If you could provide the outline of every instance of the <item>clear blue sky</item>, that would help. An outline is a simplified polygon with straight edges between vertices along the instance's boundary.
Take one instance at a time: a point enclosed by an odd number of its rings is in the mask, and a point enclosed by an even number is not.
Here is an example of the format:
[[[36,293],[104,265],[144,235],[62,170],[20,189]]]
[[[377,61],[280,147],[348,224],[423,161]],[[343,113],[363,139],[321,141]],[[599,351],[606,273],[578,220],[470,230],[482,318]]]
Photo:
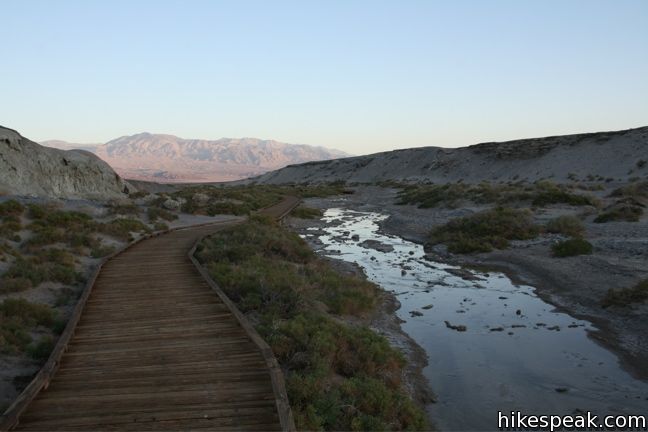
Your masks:
[[[424,145],[456,146],[485,141],[601,130],[612,130],[648,125],[648,0],[426,1],[331,1],[204,1],[190,0],[66,1],[2,0],[0,32],[0,124],[14,128],[33,140],[62,139],[74,142],[102,142],[118,136],[144,131],[175,134],[186,138],[253,137],[329,146],[357,154]]]

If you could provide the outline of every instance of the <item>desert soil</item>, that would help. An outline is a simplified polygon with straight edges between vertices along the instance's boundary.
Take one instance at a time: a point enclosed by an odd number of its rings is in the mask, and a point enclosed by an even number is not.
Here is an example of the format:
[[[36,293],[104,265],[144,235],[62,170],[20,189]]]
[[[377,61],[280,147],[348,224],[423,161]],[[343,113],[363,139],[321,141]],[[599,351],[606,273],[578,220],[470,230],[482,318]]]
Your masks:
[[[563,237],[552,234],[545,234],[533,240],[512,242],[510,249],[467,255],[449,254],[443,244],[426,250],[430,259],[468,267],[501,271],[518,283],[531,285],[536,288],[537,294],[547,302],[577,318],[593,322],[598,330],[589,334],[592,338],[617,354],[623,367],[639,379],[648,379],[648,321],[644,319],[648,311],[648,304],[603,309],[599,303],[608,290],[629,287],[648,277],[648,220],[644,217],[640,222],[615,222],[596,224],[592,222],[594,215],[585,217],[586,239],[594,245],[594,254],[564,258],[551,257],[550,245]],[[306,199],[305,205],[322,209],[339,207],[362,211],[379,212],[390,216],[381,225],[383,232],[423,244],[430,230],[454,218],[464,216],[486,208],[482,206],[469,206],[452,209],[440,208],[420,209],[415,206],[396,204],[398,190],[371,186],[357,186],[354,194],[342,197]],[[535,217],[539,224],[561,214],[579,214],[583,209],[566,206],[552,206],[536,212]],[[312,221],[303,221],[300,227],[317,225]]]

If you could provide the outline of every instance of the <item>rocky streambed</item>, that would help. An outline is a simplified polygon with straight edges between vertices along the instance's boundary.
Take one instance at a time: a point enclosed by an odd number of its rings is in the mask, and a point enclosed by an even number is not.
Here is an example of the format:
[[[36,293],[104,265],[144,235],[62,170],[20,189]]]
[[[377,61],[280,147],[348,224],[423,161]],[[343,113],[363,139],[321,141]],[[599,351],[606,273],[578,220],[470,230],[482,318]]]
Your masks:
[[[558,310],[538,296],[532,286],[516,284],[503,274],[494,272],[480,272],[427,259],[421,245],[381,232],[380,225],[388,216],[375,212],[329,207],[321,220],[301,227],[301,234],[324,255],[358,265],[369,279],[396,296],[402,307],[395,312],[402,321],[402,328],[428,355],[428,364],[422,371],[439,399],[426,406],[431,418],[441,430],[479,430],[496,428],[498,412],[520,411],[531,414],[569,414],[590,411],[599,414],[645,413],[648,406],[648,384],[634,378],[621,367],[617,356],[590,339],[587,333],[596,330],[595,325]]]

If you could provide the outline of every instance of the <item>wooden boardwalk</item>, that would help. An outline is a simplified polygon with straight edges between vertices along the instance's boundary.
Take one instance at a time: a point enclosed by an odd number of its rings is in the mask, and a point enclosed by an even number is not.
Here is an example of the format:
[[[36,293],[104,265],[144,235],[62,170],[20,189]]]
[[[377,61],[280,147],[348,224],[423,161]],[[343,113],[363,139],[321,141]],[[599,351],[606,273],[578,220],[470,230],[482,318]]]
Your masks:
[[[77,323],[58,359],[56,373],[29,395],[29,389],[15,405],[10,425],[17,430],[198,430],[288,430],[294,428],[280,374],[270,351],[235,307],[195,266],[188,253],[200,238],[236,223],[231,222],[177,230],[139,242],[105,263],[92,286]],[[264,212],[280,218],[298,202],[294,197]]]

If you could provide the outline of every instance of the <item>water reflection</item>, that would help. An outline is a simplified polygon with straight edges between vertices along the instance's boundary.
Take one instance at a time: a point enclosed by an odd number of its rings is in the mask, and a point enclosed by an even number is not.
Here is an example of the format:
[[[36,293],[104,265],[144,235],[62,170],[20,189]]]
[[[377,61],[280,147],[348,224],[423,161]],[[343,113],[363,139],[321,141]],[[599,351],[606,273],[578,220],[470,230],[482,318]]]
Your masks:
[[[399,238],[379,233],[378,223],[388,216],[379,214],[340,209],[328,209],[322,218],[327,224],[323,234],[315,234],[325,246],[323,254],[359,264],[371,280],[397,295],[402,306],[397,315],[405,321],[402,328],[423,347],[429,356],[429,364],[424,371],[440,401],[428,408],[439,427],[446,430],[472,430],[497,429],[497,411],[519,410],[529,414],[567,414],[580,411],[592,411],[602,415],[623,413],[646,414],[648,406],[648,384],[634,379],[620,368],[616,357],[587,337],[586,331],[593,328],[591,324],[557,311],[534,294],[533,287],[515,285],[503,274],[471,272],[441,263],[425,260],[422,246]]]

